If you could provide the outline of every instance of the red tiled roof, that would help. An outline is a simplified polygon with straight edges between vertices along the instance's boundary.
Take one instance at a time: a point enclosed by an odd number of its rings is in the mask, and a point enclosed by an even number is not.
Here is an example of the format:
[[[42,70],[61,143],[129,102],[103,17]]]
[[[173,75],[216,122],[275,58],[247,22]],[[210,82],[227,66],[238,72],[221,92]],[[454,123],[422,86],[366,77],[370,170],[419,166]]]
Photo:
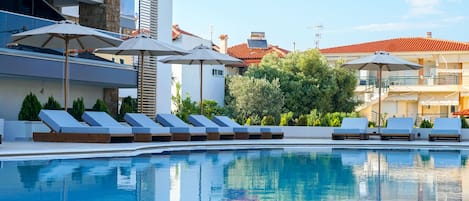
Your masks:
[[[399,38],[363,43],[355,44],[351,45],[328,48],[321,49],[320,52],[324,54],[331,53],[364,53],[373,52],[381,50],[389,52],[407,52],[430,51],[469,51],[469,43],[453,41],[430,38],[418,37],[411,37],[409,38]]]
[[[183,34],[196,37],[200,38],[202,38],[198,36],[188,32],[181,29],[180,29],[178,24],[174,24],[176,25],[172,25],[172,40],[174,40],[178,38],[181,34]]]
[[[246,67],[252,64],[259,64],[262,59],[265,55],[273,52],[278,53],[280,57],[284,57],[285,55],[289,53],[289,51],[285,49],[275,46],[269,45],[267,49],[255,48],[252,49],[248,48],[247,43],[242,43],[228,48],[227,52],[229,56],[235,57],[244,61]]]

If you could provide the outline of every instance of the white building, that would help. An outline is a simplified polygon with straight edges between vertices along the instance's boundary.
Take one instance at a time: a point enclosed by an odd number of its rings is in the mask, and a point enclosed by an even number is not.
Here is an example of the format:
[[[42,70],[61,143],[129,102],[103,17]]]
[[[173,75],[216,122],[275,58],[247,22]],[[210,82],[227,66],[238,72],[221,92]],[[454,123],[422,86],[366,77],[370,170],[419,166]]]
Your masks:
[[[183,99],[190,95],[191,101],[196,101],[200,100],[200,80],[199,71],[200,65],[190,65],[172,64],[172,95],[176,96],[176,83],[180,83],[181,87],[181,93]],[[225,69],[224,65],[203,65],[202,90],[202,96],[203,100],[215,100],[220,106],[224,106],[224,94],[225,86],[224,81]],[[189,50],[201,44],[208,47],[212,47],[213,45],[212,41],[200,37],[183,30],[177,25],[173,25],[172,29],[173,31],[173,45]]]

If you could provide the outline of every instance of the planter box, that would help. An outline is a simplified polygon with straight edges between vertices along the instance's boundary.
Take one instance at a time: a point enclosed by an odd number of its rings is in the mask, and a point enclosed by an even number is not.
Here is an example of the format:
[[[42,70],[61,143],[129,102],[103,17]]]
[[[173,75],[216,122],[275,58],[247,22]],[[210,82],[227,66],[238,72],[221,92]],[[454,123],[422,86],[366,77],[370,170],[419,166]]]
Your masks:
[[[32,133],[35,132],[50,132],[50,129],[44,124],[40,121],[5,121],[4,132],[3,140],[8,141],[32,141]]]

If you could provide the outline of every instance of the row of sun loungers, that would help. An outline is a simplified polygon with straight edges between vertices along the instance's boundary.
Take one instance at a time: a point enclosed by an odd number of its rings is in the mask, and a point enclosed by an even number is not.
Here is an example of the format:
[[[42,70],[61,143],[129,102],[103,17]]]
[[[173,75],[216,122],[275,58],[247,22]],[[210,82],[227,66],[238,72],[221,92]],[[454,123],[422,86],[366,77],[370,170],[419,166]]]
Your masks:
[[[378,133],[374,133],[380,136],[381,140],[398,139],[406,139],[410,141],[415,139],[415,134],[413,131],[414,122],[412,118],[388,118],[386,128],[381,128]],[[368,120],[365,118],[344,118],[341,127],[333,130],[332,137],[333,140],[352,138],[363,140],[367,140],[371,134],[366,132],[368,125]],[[461,120],[458,118],[435,118],[434,126],[431,130],[428,137],[429,141],[432,141],[442,139],[453,139],[457,141],[461,141]]]
[[[186,123],[173,114],[158,114],[156,117],[157,123],[143,114],[127,113],[124,118],[130,126],[123,125],[115,120],[105,112],[96,112],[88,111],[83,114],[82,117],[86,124],[78,121],[65,111],[59,110],[41,110],[39,116],[44,123],[51,129],[51,132],[45,133],[33,133],[33,140],[38,141],[61,142],[99,142],[103,143],[116,142],[131,142],[168,141],[189,141],[239,139],[279,139],[283,138],[283,132],[277,128],[242,126],[225,116],[216,116],[213,122],[202,115],[191,115],[189,119],[192,125]]]

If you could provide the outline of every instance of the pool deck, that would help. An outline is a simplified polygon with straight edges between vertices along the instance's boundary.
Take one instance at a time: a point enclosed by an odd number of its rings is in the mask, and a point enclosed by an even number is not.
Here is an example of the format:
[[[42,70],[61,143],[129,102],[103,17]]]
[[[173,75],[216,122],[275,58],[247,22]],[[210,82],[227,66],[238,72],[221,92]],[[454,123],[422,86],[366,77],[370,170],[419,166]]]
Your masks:
[[[160,153],[166,151],[195,150],[223,149],[250,148],[248,149],[259,148],[282,147],[305,148],[321,147],[328,148],[342,147],[365,148],[401,148],[405,147],[410,148],[463,149],[469,149],[469,141],[456,142],[454,141],[443,141],[431,142],[423,140],[407,141],[392,140],[384,141],[378,139],[362,140],[341,140],[319,139],[283,139],[279,140],[234,140],[212,141],[169,142],[130,143],[114,143],[110,144],[92,143],[68,143],[46,142],[5,142],[0,145],[0,160],[54,159],[71,158],[101,157],[124,156],[133,156],[148,153]]]

